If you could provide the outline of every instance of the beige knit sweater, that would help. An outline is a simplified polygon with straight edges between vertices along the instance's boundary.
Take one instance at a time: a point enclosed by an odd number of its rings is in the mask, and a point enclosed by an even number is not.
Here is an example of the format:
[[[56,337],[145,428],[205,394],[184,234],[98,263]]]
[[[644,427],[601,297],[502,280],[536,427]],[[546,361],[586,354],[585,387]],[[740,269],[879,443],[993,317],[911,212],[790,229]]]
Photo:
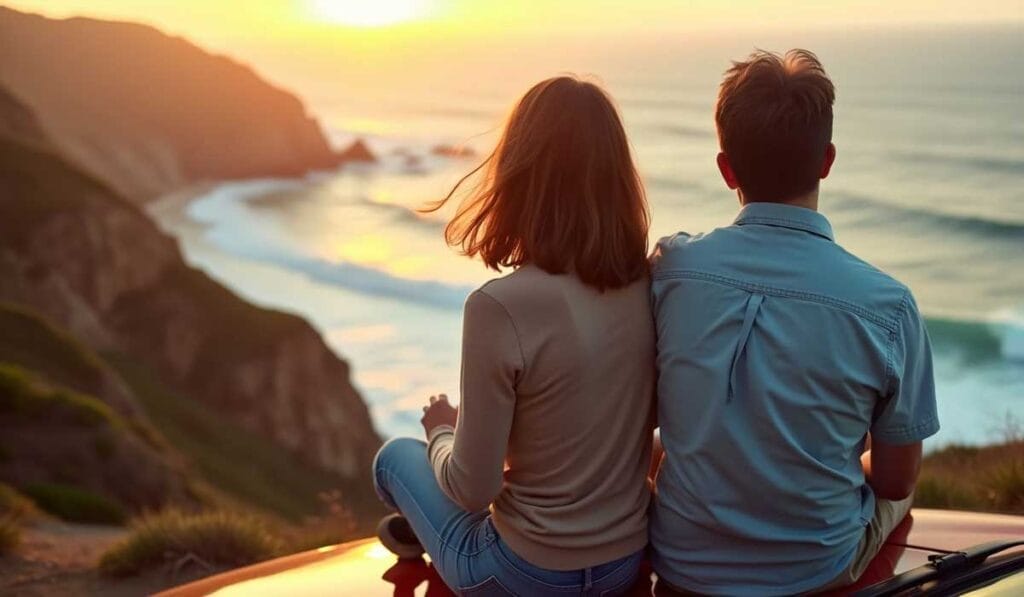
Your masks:
[[[655,392],[655,332],[650,308],[649,281],[643,280],[621,289],[598,292],[570,274],[554,276],[532,266],[525,266],[505,277],[489,282],[470,296],[465,307],[462,366],[462,391],[457,428],[442,426],[431,431],[428,454],[443,492],[470,512],[490,508],[497,533],[516,554],[541,568],[571,570],[602,564],[636,552],[646,544],[649,493],[645,478],[649,463]]]

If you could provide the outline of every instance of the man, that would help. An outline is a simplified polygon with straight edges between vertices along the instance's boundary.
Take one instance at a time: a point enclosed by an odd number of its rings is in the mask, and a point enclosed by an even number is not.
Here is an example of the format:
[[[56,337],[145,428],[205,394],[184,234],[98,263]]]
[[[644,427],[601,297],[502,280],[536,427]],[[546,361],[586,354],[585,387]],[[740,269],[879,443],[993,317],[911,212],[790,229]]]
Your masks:
[[[929,340],[914,299],[907,287],[837,246],[828,220],[817,211],[819,181],[828,175],[836,154],[831,142],[834,88],[814,54],[796,49],[782,56],[759,51],[726,72],[715,115],[721,149],[717,163],[727,186],[737,191],[742,208],[733,225],[702,235],[677,234],[660,241],[655,254],[652,289],[658,335],[659,417],[665,456],[658,479],[650,536],[660,593],[685,592],[738,595],[795,594],[842,586],[856,580],[896,525],[907,515],[921,459],[921,441],[938,430]]]

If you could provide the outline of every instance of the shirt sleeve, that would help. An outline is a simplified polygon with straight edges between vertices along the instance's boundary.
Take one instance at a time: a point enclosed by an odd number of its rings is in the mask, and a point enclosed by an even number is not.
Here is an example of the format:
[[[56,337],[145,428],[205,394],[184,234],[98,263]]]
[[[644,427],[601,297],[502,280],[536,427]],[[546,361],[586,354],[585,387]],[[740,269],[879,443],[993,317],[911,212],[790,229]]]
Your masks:
[[[503,486],[504,464],[515,405],[515,385],[525,365],[515,326],[506,309],[494,298],[482,291],[476,291],[468,298],[465,306],[463,330],[461,397],[456,428],[442,427],[433,431],[429,438],[428,454],[437,480],[444,493],[463,508],[474,512],[486,509],[499,494]]]
[[[908,293],[904,300],[905,307],[893,340],[890,358],[890,369],[889,390],[883,401],[881,411],[874,421],[871,431],[873,437],[881,442],[894,445],[904,445],[920,441],[935,434],[939,429],[931,348],[928,334],[914,298]]]

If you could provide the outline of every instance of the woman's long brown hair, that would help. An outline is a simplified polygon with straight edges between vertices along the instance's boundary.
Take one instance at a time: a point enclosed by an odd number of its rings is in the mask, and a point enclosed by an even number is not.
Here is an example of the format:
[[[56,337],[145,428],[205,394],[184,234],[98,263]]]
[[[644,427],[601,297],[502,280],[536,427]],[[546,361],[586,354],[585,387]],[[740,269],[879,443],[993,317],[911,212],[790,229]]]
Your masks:
[[[497,147],[483,163],[459,181],[445,198],[426,209],[434,212],[453,198],[479,172],[484,177],[468,192],[445,230],[446,241],[470,257],[479,255],[486,265],[495,270],[531,263],[553,275],[572,271],[585,283],[600,290],[624,286],[647,274],[647,241],[649,215],[644,192],[618,112],[607,94],[598,85],[563,75],[540,82],[525,94],[510,115]]]

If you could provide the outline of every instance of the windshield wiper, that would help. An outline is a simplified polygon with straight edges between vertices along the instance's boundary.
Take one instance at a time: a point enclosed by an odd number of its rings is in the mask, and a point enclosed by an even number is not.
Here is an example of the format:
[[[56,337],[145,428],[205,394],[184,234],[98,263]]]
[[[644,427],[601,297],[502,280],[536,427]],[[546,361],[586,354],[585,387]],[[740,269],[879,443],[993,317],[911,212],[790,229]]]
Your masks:
[[[947,578],[980,566],[991,556],[1015,547],[1024,546],[1024,540],[996,541],[982,544],[960,551],[929,555],[929,563],[862,590],[854,594],[855,597],[877,597],[897,594],[931,581]]]

